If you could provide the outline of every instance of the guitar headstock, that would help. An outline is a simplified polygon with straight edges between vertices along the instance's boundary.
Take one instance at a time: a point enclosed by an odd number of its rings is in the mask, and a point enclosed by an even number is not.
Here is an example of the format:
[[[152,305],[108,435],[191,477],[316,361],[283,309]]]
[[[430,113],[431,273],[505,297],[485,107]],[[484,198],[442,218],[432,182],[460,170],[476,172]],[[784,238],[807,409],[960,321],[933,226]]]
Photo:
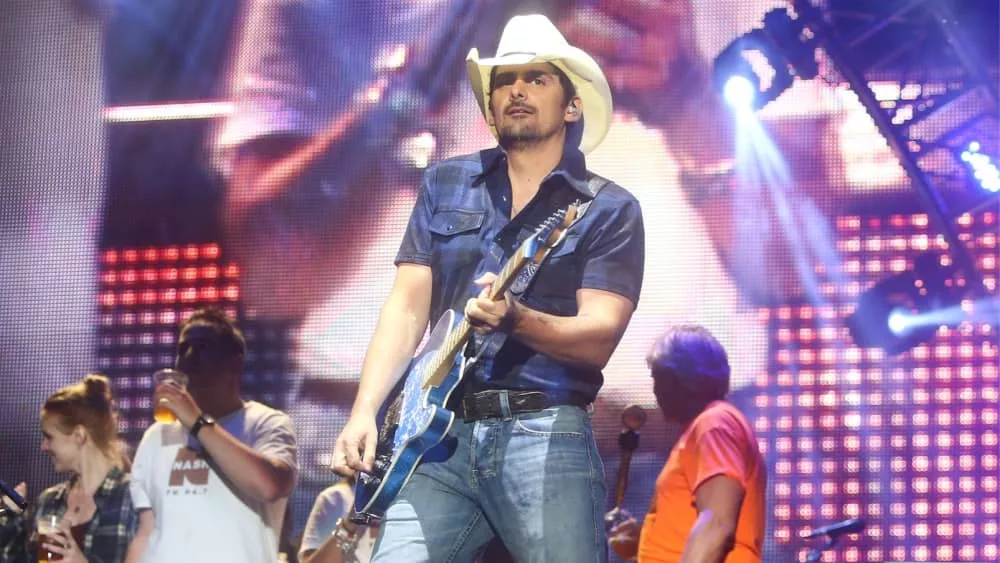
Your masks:
[[[565,209],[559,209],[547,218],[535,233],[524,242],[521,248],[525,259],[539,262],[544,256],[546,250],[555,246],[561,241],[567,229],[573,222],[577,216],[578,203],[574,203]]]

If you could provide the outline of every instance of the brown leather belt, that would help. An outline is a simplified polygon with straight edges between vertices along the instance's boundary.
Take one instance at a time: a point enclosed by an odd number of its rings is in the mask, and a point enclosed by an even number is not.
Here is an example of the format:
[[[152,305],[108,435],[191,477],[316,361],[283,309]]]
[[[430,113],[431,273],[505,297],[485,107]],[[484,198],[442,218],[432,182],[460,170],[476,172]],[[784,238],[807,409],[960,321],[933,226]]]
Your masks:
[[[480,420],[490,418],[503,418],[505,414],[503,406],[503,396],[506,394],[507,412],[512,415],[541,411],[547,408],[563,405],[569,405],[585,408],[592,402],[583,395],[575,392],[503,390],[496,389],[466,394],[456,406],[455,411],[456,416],[467,421]]]

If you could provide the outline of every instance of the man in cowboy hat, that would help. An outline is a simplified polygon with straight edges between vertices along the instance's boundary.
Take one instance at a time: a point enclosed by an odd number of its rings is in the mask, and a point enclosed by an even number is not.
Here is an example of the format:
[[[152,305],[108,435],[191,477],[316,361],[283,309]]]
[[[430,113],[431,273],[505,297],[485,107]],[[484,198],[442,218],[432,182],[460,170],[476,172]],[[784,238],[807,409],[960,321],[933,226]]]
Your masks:
[[[241,300],[263,320],[277,319],[294,330],[294,370],[288,371],[284,404],[297,426],[301,476],[290,504],[299,531],[317,495],[329,486],[330,446],[349,416],[368,340],[378,320],[370,304],[388,294],[395,276],[394,256],[428,162],[477,151],[495,141],[486,121],[469,118],[479,109],[462,64],[472,45],[492,49],[510,16],[528,11],[524,2],[492,2],[464,0],[345,2],[337,0],[241,0],[224,87],[235,104],[209,143],[225,184],[220,201],[227,255],[240,265]],[[768,8],[759,0],[737,14],[730,2],[708,3],[691,0],[562,0],[529,3],[549,16],[568,41],[597,59],[612,89],[615,127],[586,160],[588,167],[624,185],[657,220],[645,224],[648,240],[667,240],[685,252],[648,253],[643,284],[657,288],[657,299],[644,299],[606,368],[600,395],[609,405],[595,408],[594,428],[610,428],[626,398],[645,376],[634,364],[667,322],[696,318],[725,339],[734,363],[733,388],[751,381],[766,363],[767,325],[740,298],[738,284],[716,250],[740,241],[739,236],[714,240],[706,226],[722,223],[732,228],[733,191],[695,189],[679,175],[688,170],[722,171],[717,159],[731,159],[732,132],[713,123],[731,116],[712,108],[711,55]],[[327,134],[342,125],[342,117],[368,111],[374,126],[358,126],[338,136]],[[406,97],[393,96],[391,87],[374,103],[371,86],[387,78],[401,78]],[[597,432],[602,454],[614,451],[617,432]],[[659,467],[663,460],[638,451],[636,463]],[[382,110],[392,111],[400,120],[387,128]],[[316,143],[333,143],[328,151],[314,150]],[[692,286],[699,287],[700,299],[690,300]],[[356,163],[354,176],[345,162]]]
[[[376,438],[376,413],[422,338],[429,322],[450,309],[464,312],[476,330],[472,350],[478,357],[449,401],[456,419],[438,451],[425,457],[385,515],[375,553],[375,561],[471,561],[490,539],[499,535],[517,561],[606,561],[604,472],[591,429],[589,408],[604,380],[601,372],[626,328],[639,297],[644,263],[644,230],[638,201],[622,187],[587,172],[583,153],[599,145],[610,127],[612,101],[606,78],[592,57],[571,45],[544,15],[514,16],[504,29],[495,58],[481,59],[473,48],[467,65],[474,94],[500,146],[441,162],[427,170],[396,261],[398,272],[367,352],[352,415],[335,445],[332,468],[342,474],[372,470]],[[529,280],[514,285],[518,295],[492,302],[486,295],[497,271],[544,219],[576,200],[588,204],[585,212]]]

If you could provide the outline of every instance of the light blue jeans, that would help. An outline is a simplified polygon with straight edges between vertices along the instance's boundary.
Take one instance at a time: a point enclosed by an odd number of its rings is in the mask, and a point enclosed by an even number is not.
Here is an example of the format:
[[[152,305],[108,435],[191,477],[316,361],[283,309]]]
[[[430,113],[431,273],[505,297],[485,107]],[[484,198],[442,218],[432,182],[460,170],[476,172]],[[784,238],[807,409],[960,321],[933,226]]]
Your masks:
[[[385,515],[375,550],[374,562],[471,563],[490,539],[498,534],[518,563],[607,562],[606,535],[603,524],[606,494],[603,466],[593,436],[589,412],[575,406],[560,406],[537,412],[467,423],[457,418],[444,442],[427,455]]]

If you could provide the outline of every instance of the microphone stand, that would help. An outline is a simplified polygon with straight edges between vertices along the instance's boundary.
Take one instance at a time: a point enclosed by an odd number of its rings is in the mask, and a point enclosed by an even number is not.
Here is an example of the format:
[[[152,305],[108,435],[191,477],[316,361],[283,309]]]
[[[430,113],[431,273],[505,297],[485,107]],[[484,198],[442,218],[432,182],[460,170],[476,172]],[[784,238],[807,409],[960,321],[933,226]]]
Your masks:
[[[822,545],[811,550],[807,556],[804,563],[815,563],[820,562],[823,552],[832,548],[836,542],[836,537],[828,535]]]
[[[811,550],[805,559],[805,563],[814,563],[819,562],[823,552],[832,548],[835,544],[838,538],[845,535],[850,535],[860,533],[865,529],[866,523],[863,519],[857,518],[853,518],[836,524],[824,527],[818,530],[814,530],[807,538],[820,537],[825,537],[824,543],[818,547]]]
[[[630,404],[623,411],[621,417],[623,427],[618,440],[621,451],[621,461],[618,469],[614,494],[615,498],[615,504],[613,509],[605,515],[605,528],[609,531],[615,526],[628,519],[630,515],[622,506],[628,485],[628,477],[632,455],[639,445],[639,430],[646,420],[646,415],[642,407],[636,404]]]

